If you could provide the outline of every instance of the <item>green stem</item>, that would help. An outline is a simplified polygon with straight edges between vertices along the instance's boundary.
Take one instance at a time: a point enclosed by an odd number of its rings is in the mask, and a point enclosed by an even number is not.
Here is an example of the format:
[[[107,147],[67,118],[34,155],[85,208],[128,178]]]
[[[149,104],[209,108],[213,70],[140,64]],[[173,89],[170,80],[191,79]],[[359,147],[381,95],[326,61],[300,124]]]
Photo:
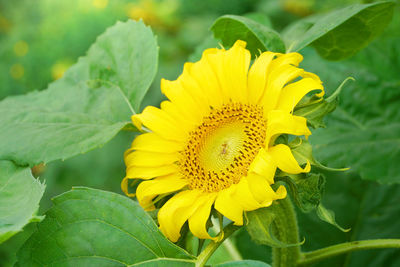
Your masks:
[[[227,239],[223,244],[224,248],[226,249],[233,261],[239,261],[243,260],[243,259],[240,253],[231,239]]]
[[[303,253],[300,259],[297,264],[299,266],[306,266],[325,259],[353,251],[360,250],[376,249],[385,248],[400,248],[400,239],[378,239],[374,240],[368,240],[348,242],[331,246],[313,251],[311,252]]]
[[[196,267],[200,267],[204,266],[207,262],[208,260],[215,251],[224,241],[226,239],[240,227],[230,224],[224,228],[224,235],[222,239],[218,242],[211,241],[205,248],[197,258],[195,265]]]
[[[272,225],[272,229],[274,236],[278,238],[282,242],[289,244],[299,244],[299,232],[298,228],[296,214],[292,203],[289,196],[284,199],[277,201],[276,211],[277,215]],[[297,262],[300,257],[300,249],[299,245],[295,245],[290,247],[280,248],[273,248],[272,253],[273,258],[272,267],[280,267],[295,266]]]

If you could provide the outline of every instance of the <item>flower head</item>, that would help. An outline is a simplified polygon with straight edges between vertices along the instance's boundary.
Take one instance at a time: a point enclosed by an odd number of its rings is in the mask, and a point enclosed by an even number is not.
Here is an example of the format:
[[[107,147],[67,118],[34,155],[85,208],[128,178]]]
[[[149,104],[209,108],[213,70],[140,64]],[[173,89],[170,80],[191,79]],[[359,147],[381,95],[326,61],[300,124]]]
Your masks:
[[[132,146],[125,154],[127,172],[122,184],[123,191],[128,195],[128,179],[143,179],[137,188],[136,195],[140,204],[147,210],[154,209],[154,200],[157,196],[174,195],[159,209],[158,218],[161,230],[173,243],[179,239],[182,226],[187,220],[191,232],[199,238],[210,239],[206,226],[212,207],[237,225],[243,225],[243,212],[270,206],[274,200],[285,198],[287,193],[284,186],[279,186],[275,191],[272,186],[277,168],[287,173],[296,174],[311,171],[309,162],[302,168],[295,159],[287,145],[274,143],[279,135],[286,134],[306,137],[310,135],[306,119],[292,114],[295,106],[306,94],[313,90],[320,90],[319,97],[323,96],[323,87],[320,78],[297,67],[302,59],[301,55],[297,53],[282,54],[270,52],[263,52],[250,67],[251,56],[249,51],[245,49],[246,43],[238,40],[229,50],[221,49],[208,49],[204,51],[201,60],[195,63],[186,63],[182,74],[174,81],[161,80],[161,89],[169,100],[161,103],[161,108],[148,107],[140,114],[132,116],[133,123],[140,129],[144,126],[151,131],[141,134],[133,141]]]

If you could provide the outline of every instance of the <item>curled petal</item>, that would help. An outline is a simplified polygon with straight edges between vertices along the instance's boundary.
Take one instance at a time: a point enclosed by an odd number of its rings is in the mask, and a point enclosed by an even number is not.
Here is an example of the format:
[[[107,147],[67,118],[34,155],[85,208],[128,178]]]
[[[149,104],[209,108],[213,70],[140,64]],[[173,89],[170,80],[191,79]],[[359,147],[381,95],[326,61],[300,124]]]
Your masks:
[[[274,183],[274,177],[276,170],[276,164],[271,155],[267,153],[265,149],[261,148],[251,164],[249,168],[249,173],[253,172],[261,176],[268,181],[269,185]]]
[[[307,122],[304,117],[296,116],[292,115],[281,110],[272,110],[268,115],[267,123],[266,144],[268,146],[272,145],[274,140],[272,139],[281,134],[303,135],[307,137],[312,134],[311,133],[307,126]]]
[[[311,167],[309,162],[308,159],[305,168],[301,168],[296,160],[293,155],[289,147],[285,145],[281,144],[277,145],[269,148],[268,152],[274,159],[279,169],[280,169],[285,172],[292,174],[306,173],[310,171]]]
[[[243,225],[243,210],[242,206],[238,204],[234,198],[232,196],[232,191],[235,189],[236,185],[232,185],[232,186],[219,192],[215,202],[215,209],[229,219],[233,221],[235,225]]]
[[[189,219],[189,227],[191,232],[197,237],[201,239],[211,239],[216,240],[217,238],[212,237],[208,234],[206,226],[207,221],[210,215],[211,208],[214,202],[217,195],[216,193],[204,193],[198,200],[199,203],[201,203],[197,209],[194,213]]]
[[[177,194],[166,202],[159,211],[158,216],[158,220],[160,225],[160,229],[164,234],[164,235],[173,242],[177,242],[180,236],[180,231],[183,225],[193,214],[200,205],[201,203],[197,202],[199,195],[200,197],[201,192],[197,190],[187,190],[181,192]]]
[[[293,112],[294,108],[298,103],[305,95],[311,91],[316,90],[322,90],[323,92],[323,87],[321,83],[314,79],[310,78],[304,78],[299,81],[292,83],[288,85],[283,88],[277,105],[276,109],[285,111],[286,112]]]
[[[148,181],[144,181],[140,183],[136,191],[136,195],[139,203],[145,210],[154,210],[154,206],[151,201],[158,195],[174,192],[181,189],[188,184],[187,180],[182,178],[180,174],[174,174],[166,176],[160,177],[153,180]]]
[[[276,57],[277,53],[269,52],[269,51],[261,54],[254,62],[251,67],[249,71],[248,78],[248,98],[250,103],[257,104],[264,93],[267,81],[267,76],[272,61]]]

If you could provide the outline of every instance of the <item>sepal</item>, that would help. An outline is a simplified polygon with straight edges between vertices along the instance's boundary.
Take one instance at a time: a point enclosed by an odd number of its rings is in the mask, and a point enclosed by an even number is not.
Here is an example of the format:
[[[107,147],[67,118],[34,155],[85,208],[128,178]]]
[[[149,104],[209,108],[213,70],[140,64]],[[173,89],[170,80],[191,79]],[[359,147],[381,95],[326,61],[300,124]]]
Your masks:
[[[348,168],[335,168],[327,167],[323,165],[313,157],[311,144],[306,140],[297,137],[292,141],[288,144],[291,149],[293,155],[300,165],[306,164],[308,161],[312,165],[319,169],[329,171],[346,171],[350,169]]]
[[[274,225],[275,223],[279,224],[279,216],[283,213],[279,211],[280,206],[275,203],[269,207],[259,209],[246,213],[246,218],[248,219],[248,223],[246,224],[246,228],[253,241],[259,244],[267,245],[276,248],[284,248],[303,245],[304,241],[298,243],[290,244],[284,242],[278,239],[273,233]]]
[[[301,116],[306,118],[309,126],[315,129],[318,128],[325,128],[326,126],[323,121],[324,117],[335,110],[338,103],[338,97],[345,84],[350,80],[354,81],[354,77],[349,77],[344,80],[334,92],[334,93],[325,99],[321,98],[316,95],[304,97],[300,102],[295,108],[293,114],[297,116]]]

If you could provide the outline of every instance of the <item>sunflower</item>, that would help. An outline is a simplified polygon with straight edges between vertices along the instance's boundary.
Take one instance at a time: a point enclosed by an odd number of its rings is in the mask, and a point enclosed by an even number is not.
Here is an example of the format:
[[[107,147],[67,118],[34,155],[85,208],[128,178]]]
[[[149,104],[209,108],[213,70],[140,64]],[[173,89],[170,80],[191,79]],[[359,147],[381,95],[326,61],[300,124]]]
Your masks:
[[[284,172],[294,174],[310,172],[310,162],[301,168],[287,145],[274,142],[282,134],[295,135],[308,137],[311,133],[307,126],[306,118],[292,115],[295,106],[309,91],[320,90],[317,97],[322,97],[324,91],[321,80],[315,75],[297,67],[303,57],[297,53],[284,54],[269,52],[264,52],[255,59],[250,68],[251,56],[249,51],[245,48],[246,42],[238,40],[229,50],[212,48],[204,51],[201,60],[195,63],[185,63],[183,73],[175,81],[161,80],[161,90],[169,100],[162,102],[160,109],[148,105],[141,114],[131,116],[134,125],[145,132],[135,138],[130,149],[125,152],[126,176],[122,182],[122,190],[129,196],[134,196],[128,192],[128,180],[137,178],[140,183],[136,190],[136,196],[141,206],[148,210],[155,209],[154,202],[165,196],[170,197],[160,209],[157,215],[160,229],[168,239],[175,242],[179,239],[182,226],[187,220],[190,231],[197,237],[203,239],[216,239],[208,234],[207,223],[213,208],[236,225],[243,225],[243,212],[269,206],[276,200],[285,198],[287,194],[285,187],[281,185],[275,191],[272,186],[277,168]]]

